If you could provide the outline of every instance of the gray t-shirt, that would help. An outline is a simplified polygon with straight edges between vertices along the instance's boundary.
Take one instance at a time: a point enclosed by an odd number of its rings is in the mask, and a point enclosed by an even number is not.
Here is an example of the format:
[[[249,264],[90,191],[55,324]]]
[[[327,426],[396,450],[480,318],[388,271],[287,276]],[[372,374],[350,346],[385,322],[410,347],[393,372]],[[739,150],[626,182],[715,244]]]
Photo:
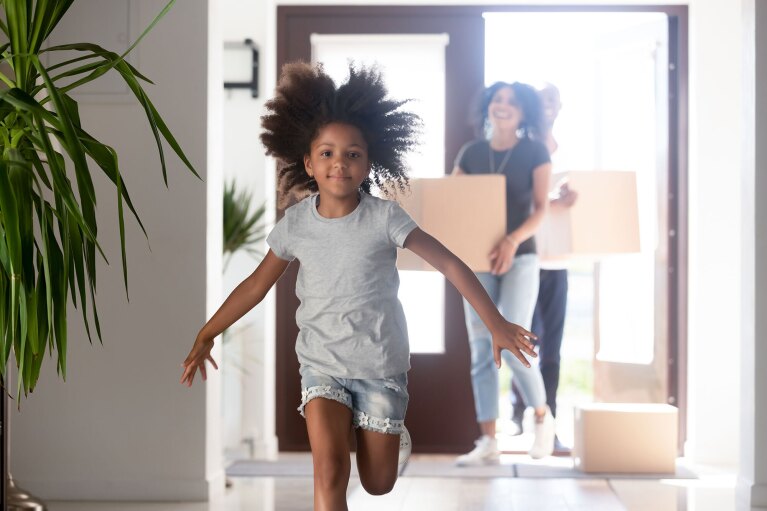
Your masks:
[[[298,259],[300,263],[295,292],[301,303],[295,315],[299,329],[296,350],[300,364],[311,366],[331,376],[347,378],[382,378],[406,372],[410,368],[408,335],[403,308],[398,298],[399,277],[396,266],[397,247],[402,247],[408,235],[417,225],[397,203],[361,193],[360,203],[354,211],[344,217],[331,219],[323,217],[317,212],[315,194],[290,207],[268,236],[267,242],[275,255],[284,260]]]
[[[506,175],[507,217],[507,233],[511,233],[521,225],[531,215],[533,200],[533,172],[538,166],[550,162],[550,157],[545,145],[540,142],[524,138],[518,141],[507,158],[507,151],[493,151],[493,160],[495,165],[499,166],[505,159],[506,163],[502,169],[493,169],[498,173]],[[483,174],[491,172],[490,155],[490,148],[488,140],[479,140],[468,143],[462,147],[455,160],[455,165],[468,174]],[[531,237],[520,244],[516,254],[521,255],[536,252],[535,239]]]

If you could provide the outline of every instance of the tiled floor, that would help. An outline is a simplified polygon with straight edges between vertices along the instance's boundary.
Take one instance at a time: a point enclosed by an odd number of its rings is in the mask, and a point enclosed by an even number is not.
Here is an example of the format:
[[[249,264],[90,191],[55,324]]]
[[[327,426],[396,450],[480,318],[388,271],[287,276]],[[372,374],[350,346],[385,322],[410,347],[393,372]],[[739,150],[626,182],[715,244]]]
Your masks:
[[[365,493],[355,478],[350,482],[349,510],[380,511],[588,511],[734,511],[734,477],[698,470],[699,479],[579,479],[446,477],[440,478],[402,476],[390,494],[376,498]],[[48,502],[48,511],[308,511],[312,509],[312,479],[307,477],[232,478],[233,485],[221,501],[206,503],[158,503]],[[453,457],[444,457],[444,463],[450,464]]]

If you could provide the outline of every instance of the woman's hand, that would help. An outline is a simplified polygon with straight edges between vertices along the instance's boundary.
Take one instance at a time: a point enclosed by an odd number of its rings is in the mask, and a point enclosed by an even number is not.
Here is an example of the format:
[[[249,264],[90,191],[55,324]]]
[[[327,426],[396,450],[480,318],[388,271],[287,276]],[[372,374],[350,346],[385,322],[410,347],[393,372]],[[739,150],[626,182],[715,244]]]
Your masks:
[[[490,253],[489,256],[491,263],[491,273],[495,275],[501,275],[509,271],[512,266],[519,244],[511,235],[507,235],[498,243]]]
[[[207,379],[205,360],[209,360],[214,368],[218,369],[217,364],[210,354],[215,342],[211,339],[207,339],[202,337],[198,337],[195,342],[188,356],[182,364],[184,368],[180,383],[191,387],[196,372],[199,368],[203,380]]]
[[[501,351],[505,349],[509,350],[516,358],[520,360],[525,367],[530,367],[530,363],[525,356],[526,353],[532,357],[537,357],[532,341],[538,338],[533,333],[516,324],[504,320],[498,327],[494,328],[492,332],[493,352],[494,359],[498,368],[501,368]]]

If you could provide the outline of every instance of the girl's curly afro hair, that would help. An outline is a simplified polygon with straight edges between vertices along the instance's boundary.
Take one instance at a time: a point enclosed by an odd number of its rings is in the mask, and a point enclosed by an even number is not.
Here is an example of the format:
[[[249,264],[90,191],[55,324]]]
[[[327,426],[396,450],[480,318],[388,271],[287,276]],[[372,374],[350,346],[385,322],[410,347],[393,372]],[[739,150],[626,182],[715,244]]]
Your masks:
[[[404,157],[416,145],[421,126],[420,118],[413,113],[399,110],[408,101],[397,101],[389,98],[380,73],[376,68],[357,67],[350,63],[348,80],[338,87],[325,72],[322,65],[296,62],[284,65],[276,90],[276,96],[266,103],[267,114],[261,118],[263,130],[260,138],[266,149],[266,153],[279,159],[278,187],[283,202],[290,195],[318,191],[317,184],[307,173],[304,164],[304,155],[309,153],[311,143],[325,125],[336,122],[352,125],[359,129],[368,145],[368,156],[372,174],[361,184],[362,191],[369,194],[373,183],[387,195],[397,189],[404,191],[408,181]]]

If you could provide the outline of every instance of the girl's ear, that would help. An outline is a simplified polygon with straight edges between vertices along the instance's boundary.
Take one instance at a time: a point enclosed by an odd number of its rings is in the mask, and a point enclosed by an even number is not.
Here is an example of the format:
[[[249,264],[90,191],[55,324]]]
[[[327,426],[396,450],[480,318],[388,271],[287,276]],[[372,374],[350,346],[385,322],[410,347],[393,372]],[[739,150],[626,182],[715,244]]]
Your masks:
[[[311,164],[311,160],[309,154],[305,154],[304,157],[304,166],[308,175],[313,178],[313,170]]]

